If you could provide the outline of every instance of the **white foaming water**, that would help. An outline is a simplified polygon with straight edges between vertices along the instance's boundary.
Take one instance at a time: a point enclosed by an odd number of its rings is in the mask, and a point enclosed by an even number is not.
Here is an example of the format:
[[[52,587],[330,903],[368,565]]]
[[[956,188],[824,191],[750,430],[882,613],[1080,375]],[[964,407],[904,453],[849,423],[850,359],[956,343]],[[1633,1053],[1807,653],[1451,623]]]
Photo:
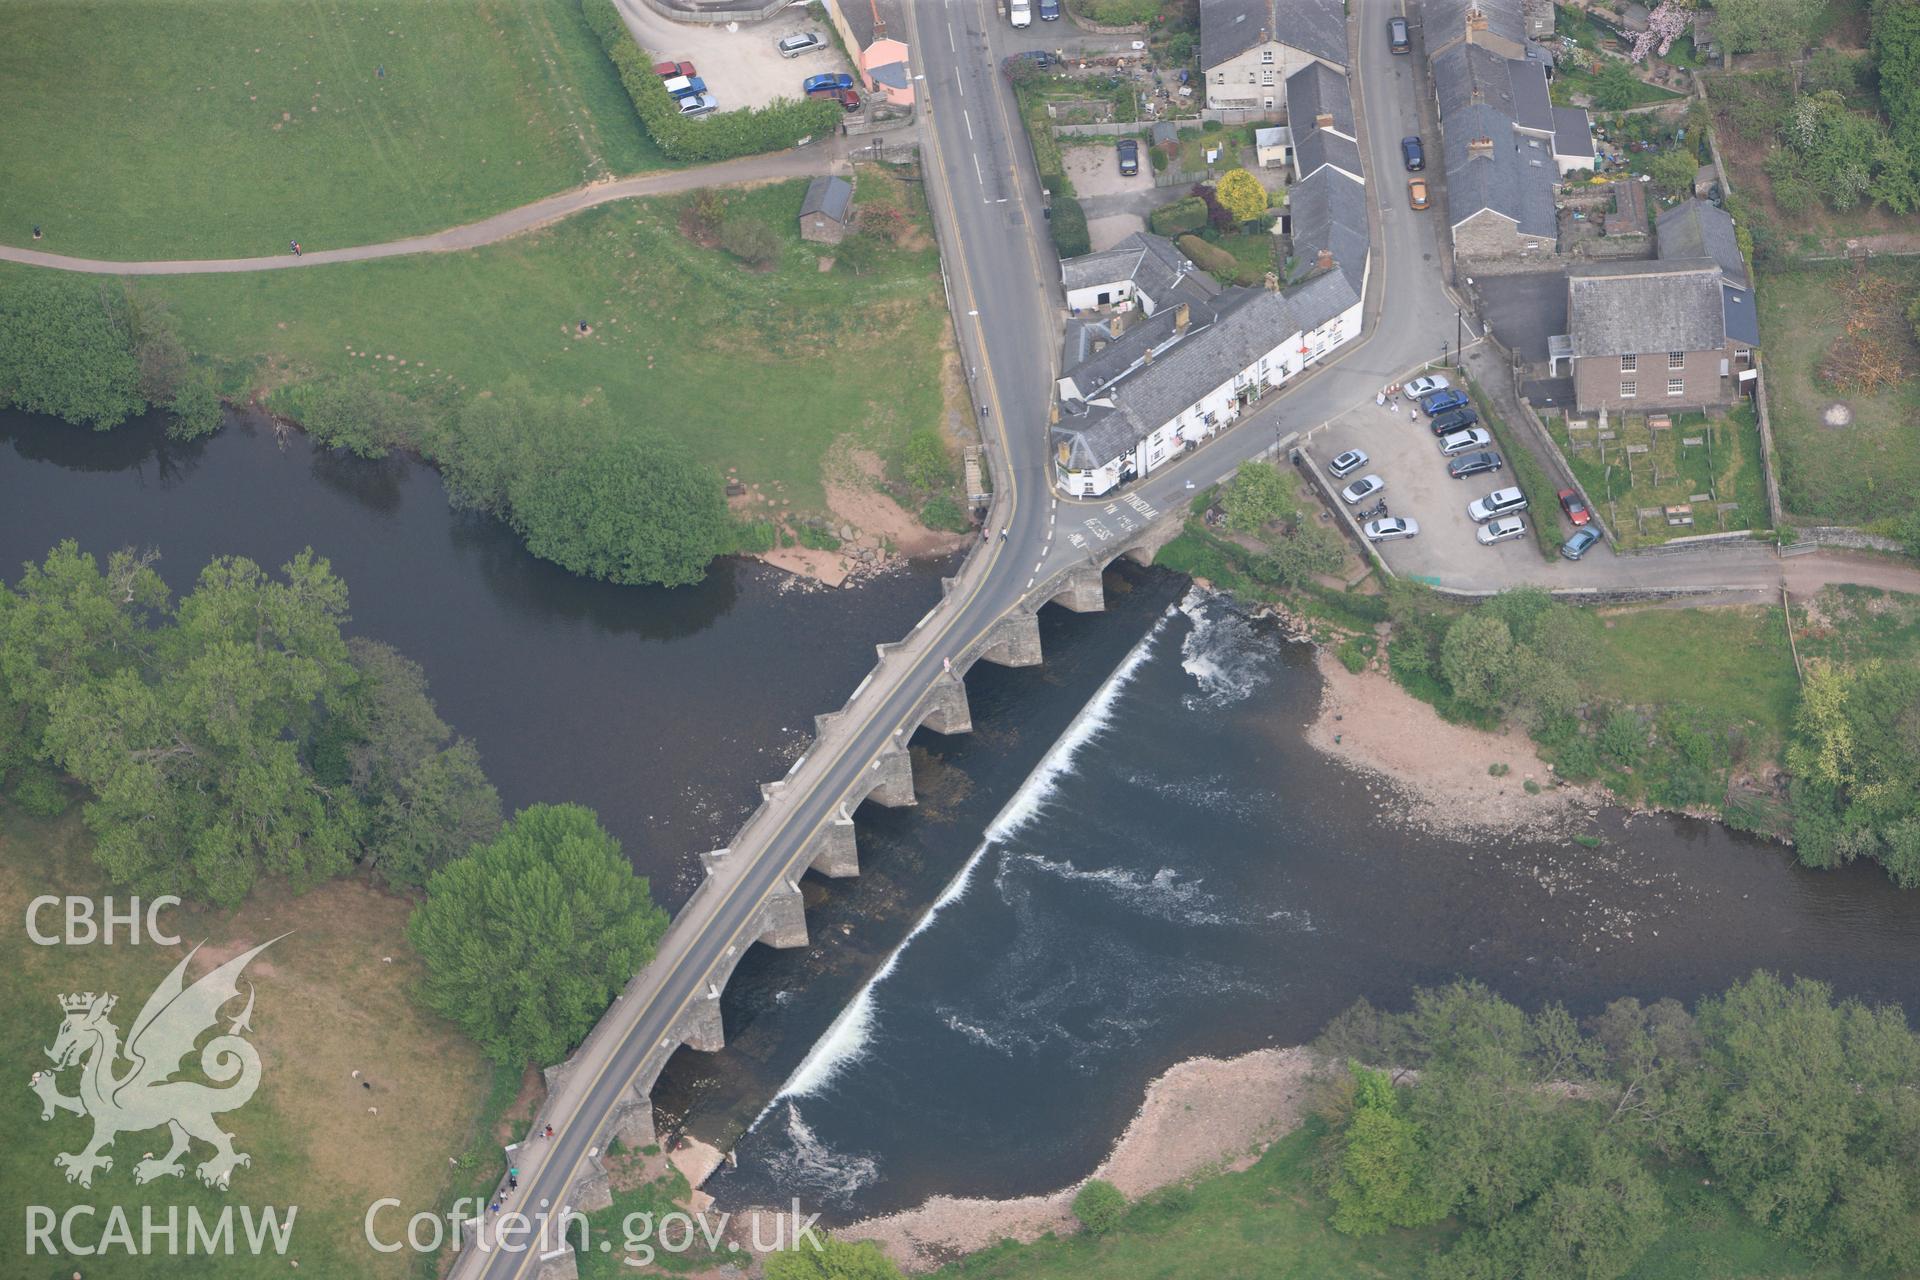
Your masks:
[[[1020,854],[1003,864],[1003,876],[1016,862],[1067,881],[1096,884],[1110,891],[1127,905],[1162,918],[1192,925],[1224,925],[1231,921],[1214,908],[1219,905],[1216,899],[1202,890],[1200,878],[1183,880],[1174,868],[1162,867],[1149,876],[1134,870],[1111,867],[1085,871],[1069,861],[1051,859],[1037,854]]]
[[[1179,608],[1194,624],[1182,644],[1182,667],[1198,685],[1198,692],[1182,700],[1190,711],[1204,706],[1222,707],[1245,700],[1270,679],[1264,665],[1268,650],[1258,639],[1249,620],[1214,593],[1194,588],[1181,600]]]
[[[796,1106],[787,1106],[787,1149],[771,1157],[768,1165],[783,1184],[810,1192],[820,1200],[845,1204],[858,1189],[874,1182],[878,1176],[878,1162],[872,1156],[836,1153],[822,1141],[805,1122]]]
[[[987,828],[982,842],[938,898],[811,1049],[801,1064],[749,1127],[750,1133],[779,1101],[815,1094],[868,1051],[874,1024],[873,990],[893,972],[902,954],[948,905],[963,896],[982,857],[993,844],[1007,840],[1037,817],[1069,771],[1079,750],[1109,726],[1118,697],[1142,666],[1176,610],[1170,607],[1102,684]]]

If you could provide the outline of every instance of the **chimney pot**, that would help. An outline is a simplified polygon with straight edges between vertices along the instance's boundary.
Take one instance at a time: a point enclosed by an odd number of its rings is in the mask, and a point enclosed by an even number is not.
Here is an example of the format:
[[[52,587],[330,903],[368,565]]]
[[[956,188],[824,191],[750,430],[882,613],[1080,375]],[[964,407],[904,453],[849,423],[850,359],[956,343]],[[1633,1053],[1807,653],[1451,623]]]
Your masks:
[[[1183,302],[1176,307],[1174,318],[1174,330],[1176,334],[1184,334],[1189,327],[1190,319],[1190,304]]]
[[[1323,111],[1317,115],[1315,121],[1316,127],[1323,128],[1330,128],[1334,123],[1334,117],[1332,113],[1328,111]]]
[[[1327,248],[1323,248],[1318,251],[1316,264],[1318,270],[1330,270],[1334,265],[1334,256],[1331,250]]]
[[[1493,139],[1489,137],[1476,137],[1469,144],[1469,150],[1473,153],[1490,154],[1493,147]]]

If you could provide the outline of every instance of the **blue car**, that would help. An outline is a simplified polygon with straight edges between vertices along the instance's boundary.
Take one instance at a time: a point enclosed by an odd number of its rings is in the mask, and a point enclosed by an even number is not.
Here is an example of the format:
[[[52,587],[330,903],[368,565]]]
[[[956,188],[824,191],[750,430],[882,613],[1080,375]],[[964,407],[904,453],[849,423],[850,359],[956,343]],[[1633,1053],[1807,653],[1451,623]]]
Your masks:
[[[825,73],[807,77],[803,83],[803,94],[810,94],[821,89],[838,90],[845,90],[853,88],[853,78],[847,73]]]
[[[1456,388],[1448,388],[1440,391],[1433,392],[1421,398],[1420,403],[1422,409],[1430,418],[1470,403],[1470,397],[1464,392]]]
[[[1563,557],[1571,561],[1578,561],[1596,543],[1601,539],[1600,533],[1590,526],[1583,526],[1575,531],[1562,545],[1560,553]]]
[[[697,76],[679,76],[666,79],[663,83],[671,98],[678,100],[692,97],[705,93],[706,89],[703,79]]]

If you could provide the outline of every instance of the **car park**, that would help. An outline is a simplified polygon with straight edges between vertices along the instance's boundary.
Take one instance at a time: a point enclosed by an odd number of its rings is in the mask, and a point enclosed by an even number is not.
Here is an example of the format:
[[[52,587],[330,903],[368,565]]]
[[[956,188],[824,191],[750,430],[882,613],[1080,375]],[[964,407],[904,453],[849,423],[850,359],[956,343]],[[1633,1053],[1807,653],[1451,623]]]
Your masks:
[[[1578,527],[1586,526],[1591,518],[1591,513],[1586,504],[1573,489],[1561,489],[1557,495],[1559,504],[1572,524]]]
[[[1484,545],[1492,545],[1522,536],[1525,532],[1524,521],[1517,516],[1495,517],[1482,525],[1476,533],[1477,540]]]
[[[1442,456],[1450,457],[1492,444],[1491,436],[1485,430],[1476,427],[1459,431],[1443,436],[1438,440]]]
[[[1411,48],[1409,24],[1405,18],[1396,16],[1389,19],[1389,30],[1390,52],[1397,55],[1410,53]]]
[[[1470,397],[1460,389],[1450,387],[1419,397],[1420,407],[1430,418],[1470,403]]]
[[[1476,410],[1471,405],[1447,411],[1429,420],[1429,428],[1435,436],[1443,436],[1476,426],[1480,421]]]
[[[1384,489],[1384,481],[1376,474],[1369,474],[1342,489],[1341,498],[1348,504],[1354,504]]]
[[[718,108],[717,100],[712,93],[701,92],[694,95],[678,99],[679,113],[684,117],[697,117],[712,113]]]
[[[1481,451],[1460,456],[1449,463],[1448,474],[1457,480],[1479,474],[1500,471],[1504,465],[1503,460],[1497,452],[1489,451]]]
[[[1443,375],[1424,375],[1408,381],[1404,388],[1406,394],[1416,399],[1450,387],[1450,381]]]
[[[845,73],[825,73],[807,77],[802,83],[802,94],[809,95],[819,89],[834,89],[845,90],[853,88],[853,78]]]
[[[1401,145],[1404,165],[1407,172],[1418,172],[1424,169],[1424,153],[1421,139],[1417,135],[1403,137]]]
[[[1120,173],[1124,176],[1136,176],[1139,172],[1139,148],[1137,139],[1124,138],[1117,141],[1116,148]]]
[[[683,77],[688,78],[694,77],[697,73],[693,63],[686,61],[668,61],[654,64],[652,68],[655,74],[663,78]]]
[[[783,58],[795,58],[808,53],[822,50],[827,47],[827,42],[823,36],[816,32],[804,32],[781,37],[777,42],[777,50]]]
[[[1424,179],[1415,177],[1408,181],[1409,204],[1414,211],[1427,210],[1430,206],[1427,187]]]
[[[1419,530],[1417,522],[1410,518],[1388,516],[1369,521],[1363,527],[1363,532],[1370,541],[1379,542],[1417,537]]]
[[[1367,464],[1370,456],[1363,451],[1354,449],[1343,452],[1332,460],[1329,469],[1334,478],[1343,478]]]
[[[1599,531],[1590,525],[1575,531],[1562,545],[1560,553],[1563,557],[1571,561],[1578,561],[1601,537]]]
[[[848,112],[858,111],[862,103],[858,91],[850,89],[817,89],[808,94],[809,99],[825,99],[837,102]]]
[[[1499,516],[1515,515],[1528,509],[1524,492],[1515,486],[1496,490],[1468,505],[1468,514],[1475,522],[1484,522]]]
[[[707,93],[707,86],[700,77],[675,76],[662,81],[671,98],[680,99]]]

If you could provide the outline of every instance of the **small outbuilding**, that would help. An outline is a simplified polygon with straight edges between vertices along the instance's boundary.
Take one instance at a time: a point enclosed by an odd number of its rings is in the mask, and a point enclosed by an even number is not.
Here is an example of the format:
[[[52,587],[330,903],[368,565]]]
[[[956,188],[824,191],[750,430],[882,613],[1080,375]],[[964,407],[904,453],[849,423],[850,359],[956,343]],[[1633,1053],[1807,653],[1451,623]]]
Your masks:
[[[814,178],[809,184],[799,215],[801,239],[811,242],[837,244],[846,236],[851,224],[853,188],[846,180],[838,177],[823,176]]]

